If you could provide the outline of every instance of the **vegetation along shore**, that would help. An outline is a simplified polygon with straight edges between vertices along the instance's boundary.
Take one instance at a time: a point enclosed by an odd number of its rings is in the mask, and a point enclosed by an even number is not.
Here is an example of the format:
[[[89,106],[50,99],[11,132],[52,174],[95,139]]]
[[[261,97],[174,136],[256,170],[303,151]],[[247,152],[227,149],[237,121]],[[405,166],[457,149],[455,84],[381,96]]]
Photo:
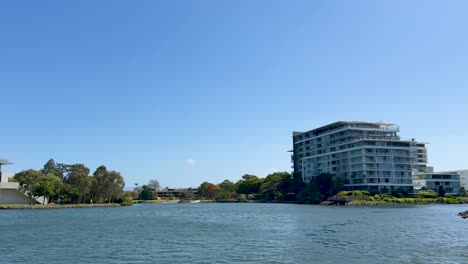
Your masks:
[[[457,204],[468,203],[468,198],[465,190],[460,190],[460,196],[446,195],[443,189],[438,192],[430,190],[418,190],[413,193],[395,191],[389,194],[356,190],[345,190],[343,182],[340,178],[330,174],[321,174],[305,185],[300,175],[292,174],[285,172],[274,172],[262,178],[255,175],[245,174],[236,183],[226,179],[218,184],[204,182],[197,188],[180,190],[172,193],[161,191],[158,180],[152,180],[140,187],[136,183],[134,190],[124,192],[125,180],[118,171],[110,171],[104,166],[100,166],[90,176],[90,169],[83,164],[69,164],[57,163],[52,159],[45,164],[41,170],[26,170],[18,173],[10,180],[19,182],[21,190],[28,195],[31,201],[29,205],[0,205],[0,209],[28,209],[32,208],[43,209],[74,208],[83,208],[109,206],[129,206],[135,203],[164,203],[180,201],[185,202],[260,202],[335,205],[360,206],[405,205],[436,204]],[[35,205],[35,198],[40,196],[46,197],[49,204]]]
[[[0,210],[10,210],[31,209],[57,209],[78,208],[92,208],[113,207],[117,207],[121,206],[121,204],[115,203],[104,203],[100,204],[67,204],[59,205],[55,204],[41,205],[16,204],[0,204]]]
[[[327,174],[321,174],[307,184],[303,182],[301,177],[287,172],[275,172],[263,178],[245,173],[236,183],[226,179],[219,184],[204,182],[196,189],[179,190],[178,197],[171,197],[166,199],[196,200],[216,202],[256,202],[279,203],[315,204],[330,205],[367,206],[441,204],[459,204],[468,203],[465,190],[461,190],[461,196],[446,195],[442,189],[438,192],[430,190],[418,190],[412,193],[394,191],[390,194],[384,194],[376,192],[372,193],[367,191],[350,191],[344,190],[344,185],[341,179],[333,175]],[[153,201],[158,198],[159,183],[155,180],[151,180],[148,184],[141,187],[136,186],[132,194],[134,199]]]

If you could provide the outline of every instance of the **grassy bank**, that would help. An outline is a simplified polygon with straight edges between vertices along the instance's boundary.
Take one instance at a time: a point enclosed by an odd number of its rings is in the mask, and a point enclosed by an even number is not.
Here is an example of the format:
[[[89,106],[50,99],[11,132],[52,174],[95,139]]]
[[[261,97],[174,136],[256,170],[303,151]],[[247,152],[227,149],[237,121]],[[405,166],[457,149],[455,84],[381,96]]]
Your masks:
[[[443,197],[438,197],[437,194],[431,193],[421,193],[413,197],[395,197],[391,195],[385,194],[380,194],[372,195],[366,191],[343,191],[332,197],[328,199],[327,204],[337,204],[353,206],[368,206],[403,205],[414,205],[437,204],[463,204],[468,203],[468,197],[458,197],[447,195]]]
[[[54,205],[40,205],[18,204],[0,204],[0,210],[13,210],[18,209],[16,210],[25,209],[57,209],[78,208],[86,208],[107,207],[118,207],[121,205],[119,204],[113,203],[109,204],[108,203],[104,204],[76,204]]]

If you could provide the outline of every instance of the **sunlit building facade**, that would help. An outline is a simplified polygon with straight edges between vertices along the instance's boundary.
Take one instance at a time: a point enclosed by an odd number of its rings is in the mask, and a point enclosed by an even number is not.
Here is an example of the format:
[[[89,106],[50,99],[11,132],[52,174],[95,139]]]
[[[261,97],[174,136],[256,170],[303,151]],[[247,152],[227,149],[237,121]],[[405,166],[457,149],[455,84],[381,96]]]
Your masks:
[[[427,156],[426,143],[419,142],[413,139],[404,140],[399,137],[399,127],[393,124],[379,123],[340,121],[305,132],[293,132],[293,141],[292,160],[294,172],[300,174],[305,182],[308,182],[318,175],[325,173],[336,175],[343,180],[347,189],[356,190],[366,190],[385,193],[396,191],[404,191],[409,192],[413,191],[412,179],[413,173],[426,173]]]

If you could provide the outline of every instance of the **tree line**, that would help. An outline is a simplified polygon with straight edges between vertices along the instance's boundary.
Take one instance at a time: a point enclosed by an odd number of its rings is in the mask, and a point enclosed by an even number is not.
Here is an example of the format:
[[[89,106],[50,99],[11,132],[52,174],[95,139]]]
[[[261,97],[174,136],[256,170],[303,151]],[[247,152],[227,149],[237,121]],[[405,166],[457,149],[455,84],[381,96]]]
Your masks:
[[[123,196],[123,189],[125,185],[124,179],[118,171],[109,171],[104,165],[100,166],[90,176],[90,169],[83,164],[71,164],[57,163],[51,158],[40,170],[28,169],[15,174],[11,181],[19,182],[21,190],[29,196],[32,205],[35,199],[42,196],[47,198],[49,202],[70,204],[68,203],[88,203],[92,202],[101,203],[106,202],[110,203],[120,201]]]
[[[264,179],[257,176],[248,174],[243,175],[240,180],[235,183],[229,180],[225,180],[218,184],[207,182],[203,182],[198,188],[198,195],[203,199],[222,201],[243,201],[248,200],[267,201],[290,202],[312,204],[321,202],[343,190],[344,185],[342,180],[334,175],[328,174],[322,174],[315,178],[307,184],[304,183],[300,175],[286,172],[276,172],[266,176]]]

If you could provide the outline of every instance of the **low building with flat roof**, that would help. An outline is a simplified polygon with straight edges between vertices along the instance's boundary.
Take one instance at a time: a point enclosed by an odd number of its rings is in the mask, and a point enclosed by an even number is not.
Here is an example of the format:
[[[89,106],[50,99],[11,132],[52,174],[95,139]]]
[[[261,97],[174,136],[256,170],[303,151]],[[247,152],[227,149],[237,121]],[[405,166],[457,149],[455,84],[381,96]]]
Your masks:
[[[446,194],[456,195],[459,193],[460,185],[460,175],[455,172],[434,172],[430,173],[419,173],[413,175],[413,181],[414,189],[419,190],[424,188],[429,190],[433,190],[438,192],[441,187],[444,190]]]
[[[15,175],[11,172],[2,171],[2,166],[14,164],[4,158],[0,158],[0,204],[29,204],[30,200],[28,196],[22,191],[18,182],[9,182],[9,179]],[[47,204],[47,198],[41,197],[37,197],[34,202],[40,204],[38,203],[43,203]]]
[[[467,191],[468,189],[468,170],[454,170],[450,171],[444,171],[444,173],[456,173],[460,175],[460,187],[464,187]]]

